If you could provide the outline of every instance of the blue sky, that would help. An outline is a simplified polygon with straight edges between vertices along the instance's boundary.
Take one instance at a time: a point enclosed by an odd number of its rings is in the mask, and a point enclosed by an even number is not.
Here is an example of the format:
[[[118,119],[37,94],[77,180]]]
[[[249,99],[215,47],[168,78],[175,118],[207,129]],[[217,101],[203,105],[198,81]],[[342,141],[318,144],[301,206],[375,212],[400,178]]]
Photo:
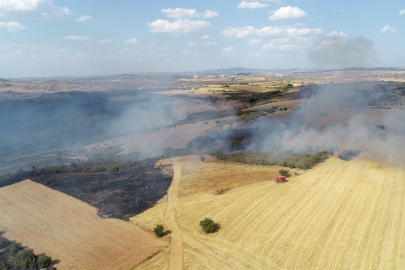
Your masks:
[[[188,71],[236,67],[259,68],[330,68],[356,66],[378,66],[403,67],[405,60],[404,46],[405,42],[405,1],[369,1],[273,0],[179,1],[123,1],[83,0],[79,1],[43,0],[0,0],[0,77],[5,78],[117,74],[137,72]],[[342,57],[357,59],[354,63],[349,61],[344,64],[334,64]],[[364,55],[342,55],[348,50],[355,54],[367,51]],[[374,58],[372,61],[357,61],[358,57]],[[318,61],[321,56],[329,61]],[[359,45],[359,36],[365,37]]]

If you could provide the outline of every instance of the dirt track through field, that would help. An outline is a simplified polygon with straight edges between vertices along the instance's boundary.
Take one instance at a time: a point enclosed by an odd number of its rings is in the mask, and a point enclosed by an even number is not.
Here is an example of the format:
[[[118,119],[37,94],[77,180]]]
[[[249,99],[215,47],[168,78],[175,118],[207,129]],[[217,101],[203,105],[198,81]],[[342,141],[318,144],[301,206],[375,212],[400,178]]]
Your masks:
[[[170,258],[169,266],[169,270],[176,270],[183,269],[183,238],[181,230],[176,220],[176,213],[175,213],[178,202],[178,187],[180,182],[181,176],[181,172],[180,165],[177,159],[173,159],[173,165],[174,175],[172,183],[168,191],[168,202],[167,207],[165,213],[165,222],[167,227],[171,232]]]

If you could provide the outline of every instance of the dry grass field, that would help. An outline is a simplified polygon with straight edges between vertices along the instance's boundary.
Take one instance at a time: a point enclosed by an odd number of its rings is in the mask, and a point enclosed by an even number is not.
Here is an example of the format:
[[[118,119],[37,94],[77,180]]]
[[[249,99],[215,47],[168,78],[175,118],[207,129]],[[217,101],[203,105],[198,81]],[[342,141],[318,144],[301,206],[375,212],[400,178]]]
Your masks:
[[[183,269],[403,269],[405,265],[405,233],[403,229],[405,225],[405,169],[387,166],[368,160],[343,161],[336,157],[331,157],[314,168],[290,178],[289,182],[282,184],[276,184],[272,181],[259,181],[250,185],[233,189],[221,195],[194,192],[195,176],[201,173],[200,182],[210,182],[211,174],[201,172],[207,169],[202,165],[197,165],[194,157],[188,158],[179,159],[182,171],[179,192],[180,196],[176,210],[176,218],[183,234]],[[158,220],[144,218],[148,215],[158,217],[162,222],[165,202],[134,218],[134,221],[152,225]],[[208,216],[220,224],[219,232],[206,235],[199,227],[199,221]],[[148,263],[159,265],[162,257],[154,257]],[[236,174],[246,171],[235,166],[232,171]],[[229,181],[220,176],[215,181]],[[220,163],[214,165],[208,161],[209,165],[222,167]],[[247,173],[244,178],[250,178]],[[185,189],[190,195],[186,196]]]
[[[165,242],[159,240],[130,223],[115,219],[101,219],[96,213],[96,209],[78,200],[59,192],[28,180],[0,189],[0,231],[4,232],[4,237],[19,242],[23,245],[33,249],[36,254],[44,253],[59,261],[56,265],[57,269],[98,269],[130,269],[160,251],[164,253]]]

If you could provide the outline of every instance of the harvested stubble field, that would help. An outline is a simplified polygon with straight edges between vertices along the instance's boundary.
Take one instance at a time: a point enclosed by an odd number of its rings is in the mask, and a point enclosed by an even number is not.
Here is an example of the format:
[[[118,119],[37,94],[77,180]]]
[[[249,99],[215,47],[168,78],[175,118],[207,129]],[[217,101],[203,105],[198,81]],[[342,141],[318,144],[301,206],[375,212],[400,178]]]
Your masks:
[[[180,197],[176,211],[176,218],[183,235],[183,269],[403,269],[405,265],[405,233],[403,229],[405,225],[405,182],[405,168],[386,166],[372,161],[362,160],[343,161],[336,157],[331,157],[324,162],[311,169],[291,178],[289,182],[282,184],[276,184],[272,181],[255,183],[251,185],[233,189],[221,195],[211,195],[207,193],[195,194],[191,187],[189,196]],[[207,235],[199,229],[199,220],[209,217],[220,224],[220,231]],[[194,182],[192,173],[187,173],[187,168],[196,167],[192,160],[181,162],[181,167],[186,173],[182,175],[180,186],[185,188],[188,182]],[[136,221],[154,224],[154,220],[147,220],[143,215],[148,212],[156,217],[163,216],[162,205],[151,209],[136,217]],[[148,263],[152,266],[155,262],[153,257]],[[201,181],[207,181],[206,176],[202,175]],[[156,258],[156,263],[163,259]],[[235,166],[234,171],[239,172]]]
[[[0,231],[6,232],[2,235],[8,239],[17,241],[33,249],[36,254],[44,253],[59,261],[56,265],[58,270],[69,269],[131,269],[149,257],[159,252],[165,246],[164,242],[159,240],[130,223],[115,219],[102,219],[98,217],[96,209],[78,200],[59,192],[29,180],[25,180],[16,184],[0,188]]]

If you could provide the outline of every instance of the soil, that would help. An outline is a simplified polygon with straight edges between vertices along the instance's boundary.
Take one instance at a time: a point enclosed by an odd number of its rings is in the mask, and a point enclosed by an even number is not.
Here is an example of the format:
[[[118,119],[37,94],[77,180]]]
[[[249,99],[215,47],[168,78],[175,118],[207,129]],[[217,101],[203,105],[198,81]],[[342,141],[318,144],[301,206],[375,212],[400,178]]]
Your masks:
[[[117,218],[127,220],[132,216],[139,214],[151,207],[166,194],[172,180],[173,174],[172,165],[156,166],[154,162],[148,162],[148,163],[129,168],[122,169],[115,175],[104,172],[98,173],[71,173],[49,174],[32,177],[32,181],[37,182],[76,198],[97,208],[100,216],[106,218]]]

